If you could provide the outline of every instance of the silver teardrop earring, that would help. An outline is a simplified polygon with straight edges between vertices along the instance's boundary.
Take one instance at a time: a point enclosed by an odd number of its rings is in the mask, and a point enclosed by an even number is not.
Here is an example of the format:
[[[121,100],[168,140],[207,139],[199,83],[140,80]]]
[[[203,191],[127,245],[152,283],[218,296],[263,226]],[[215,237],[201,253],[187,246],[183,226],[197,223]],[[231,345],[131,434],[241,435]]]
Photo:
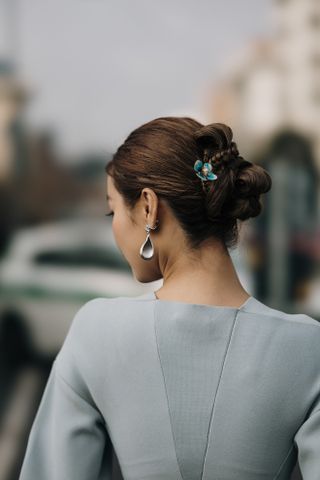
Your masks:
[[[146,238],[144,242],[141,246],[139,251],[140,255],[144,260],[151,260],[154,254],[154,248],[150,235],[150,230],[155,230],[158,226],[159,223],[157,219],[155,226],[151,227],[148,223],[145,228],[147,234]]]

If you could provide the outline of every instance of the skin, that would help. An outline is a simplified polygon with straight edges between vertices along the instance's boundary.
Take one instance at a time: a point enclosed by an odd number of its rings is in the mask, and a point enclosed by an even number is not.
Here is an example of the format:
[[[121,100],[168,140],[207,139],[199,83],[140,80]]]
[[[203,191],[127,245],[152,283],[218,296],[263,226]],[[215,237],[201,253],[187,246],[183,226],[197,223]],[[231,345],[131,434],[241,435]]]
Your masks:
[[[139,282],[146,283],[163,279],[163,286],[155,292],[157,299],[197,304],[228,306],[238,308],[250,297],[240,282],[228,250],[219,241],[212,239],[196,250],[191,251],[187,244],[185,235],[167,204],[150,188],[142,189],[140,197],[134,209],[130,210],[125,204],[122,196],[115,187],[111,176],[107,174],[107,199],[109,210],[113,211],[112,229],[116,244],[130,265],[134,276]],[[154,226],[157,219],[159,223],[157,230],[151,230],[150,236],[155,250],[153,258],[147,261],[140,257],[139,250],[146,238],[145,224]]]

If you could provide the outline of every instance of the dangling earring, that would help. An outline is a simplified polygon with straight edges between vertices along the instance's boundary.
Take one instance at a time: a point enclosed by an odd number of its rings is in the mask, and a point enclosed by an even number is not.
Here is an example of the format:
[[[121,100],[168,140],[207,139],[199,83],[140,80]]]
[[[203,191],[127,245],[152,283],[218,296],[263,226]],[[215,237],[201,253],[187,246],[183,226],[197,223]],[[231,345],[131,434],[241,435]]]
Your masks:
[[[154,249],[153,244],[151,240],[150,234],[150,230],[155,230],[158,226],[159,223],[157,219],[154,227],[151,227],[148,223],[145,228],[147,234],[146,238],[144,242],[141,246],[139,252],[141,257],[145,260],[149,260],[153,257],[154,253]]]

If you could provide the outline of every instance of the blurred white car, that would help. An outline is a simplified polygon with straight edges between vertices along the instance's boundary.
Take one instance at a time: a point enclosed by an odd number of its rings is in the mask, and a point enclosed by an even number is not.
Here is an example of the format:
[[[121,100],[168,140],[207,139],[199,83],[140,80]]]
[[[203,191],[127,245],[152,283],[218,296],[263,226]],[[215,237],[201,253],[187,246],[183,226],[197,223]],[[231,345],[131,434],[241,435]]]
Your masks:
[[[99,297],[137,296],[147,292],[157,290],[162,284],[162,280],[145,284],[139,283],[134,277],[129,265],[116,245],[113,235],[111,225],[108,221],[76,219],[77,220],[65,220],[19,230],[14,236],[0,265],[0,317],[9,309],[18,313],[28,325],[35,348],[39,351],[47,354],[54,353],[60,348],[76,311],[88,300]]]

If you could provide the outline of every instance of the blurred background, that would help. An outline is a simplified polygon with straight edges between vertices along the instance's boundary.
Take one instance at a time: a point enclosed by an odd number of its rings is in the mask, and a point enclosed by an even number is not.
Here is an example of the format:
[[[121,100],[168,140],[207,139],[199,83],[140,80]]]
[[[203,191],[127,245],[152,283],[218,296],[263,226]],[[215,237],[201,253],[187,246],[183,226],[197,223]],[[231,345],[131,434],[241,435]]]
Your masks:
[[[173,115],[193,117],[203,123],[224,122],[230,125],[242,156],[263,166],[272,175],[272,189],[263,199],[263,214],[242,224],[239,246],[231,254],[243,286],[263,303],[293,313],[305,313],[320,320],[320,232],[319,223],[320,119],[320,2],[316,0],[223,0],[179,0],[0,0],[0,401],[0,480],[17,480],[29,433],[53,360],[62,344],[73,317],[82,304],[94,297],[133,296],[158,289],[162,283],[138,284],[112,237],[111,217],[107,217],[105,166],[118,146],[134,128],[156,117]],[[114,479],[121,478],[114,454]],[[292,478],[301,479],[297,466]]]

